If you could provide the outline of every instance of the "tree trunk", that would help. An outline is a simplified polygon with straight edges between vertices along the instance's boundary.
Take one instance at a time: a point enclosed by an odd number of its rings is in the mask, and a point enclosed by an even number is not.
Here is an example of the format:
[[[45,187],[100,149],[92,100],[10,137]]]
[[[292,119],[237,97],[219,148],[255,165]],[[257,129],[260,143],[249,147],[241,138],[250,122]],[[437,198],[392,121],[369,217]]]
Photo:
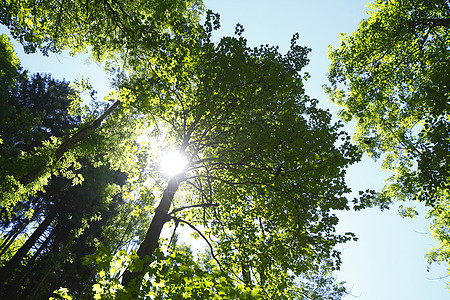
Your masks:
[[[53,228],[53,229],[39,248],[27,262],[27,267],[31,265],[35,262],[37,258],[44,249],[49,246],[50,241],[54,238],[55,232],[55,228]]]
[[[34,265],[36,259],[42,251],[47,246],[49,242],[53,237],[55,230],[54,228],[46,239],[39,248],[27,262],[26,266],[22,265],[18,267],[18,271],[17,275],[14,279],[14,281],[8,283],[6,293],[2,295],[6,298],[10,299],[14,299],[16,297],[25,297],[26,292],[29,288],[30,281],[27,285],[22,286],[23,282],[26,282],[27,277],[29,279],[31,273],[35,272],[36,268]],[[21,290],[21,295],[17,295],[17,291]]]
[[[251,280],[251,276],[249,264],[247,259],[242,259],[241,261],[241,265],[242,277],[243,281],[247,286],[251,286],[252,281]]]
[[[100,126],[102,121],[115,109],[119,106],[121,102],[117,101],[111,106],[105,112],[90,125],[82,129],[60,145],[56,151],[55,155],[55,159],[50,168],[52,168],[63,156],[66,152],[72,148],[79,142],[94,131]],[[48,167],[44,165],[41,165],[36,168],[25,175],[20,179],[20,183],[24,185],[31,183],[45,173],[45,172]]]
[[[28,223],[24,224],[25,223],[21,223],[13,228],[8,235],[4,240],[0,247],[0,257],[4,255],[2,254],[5,254],[11,245],[16,239],[19,234],[23,231]]]
[[[1,270],[0,275],[0,281],[5,285],[8,279],[12,276],[14,271],[20,264],[31,248],[48,227],[53,220],[55,216],[47,216],[40,224],[33,233],[22,246],[7,263]]]
[[[123,275],[122,283],[126,288],[128,292],[135,296],[137,296],[142,280],[146,272],[145,271],[150,263],[150,258],[159,245],[158,243],[163,226],[170,218],[168,212],[173,200],[174,195],[178,188],[182,176],[176,176],[169,180],[168,185],[164,192],[160,203],[156,209],[152,221],[144,239],[137,252],[139,259],[144,260],[143,269],[138,271],[133,271],[128,268],[125,271]]]

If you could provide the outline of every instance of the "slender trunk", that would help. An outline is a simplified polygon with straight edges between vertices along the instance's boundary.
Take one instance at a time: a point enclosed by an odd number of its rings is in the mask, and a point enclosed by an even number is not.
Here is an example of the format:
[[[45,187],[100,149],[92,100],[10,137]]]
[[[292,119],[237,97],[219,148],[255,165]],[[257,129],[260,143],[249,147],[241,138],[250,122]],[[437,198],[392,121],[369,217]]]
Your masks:
[[[60,268],[62,263],[67,256],[67,249],[71,244],[73,235],[70,234],[72,227],[65,227],[58,223],[52,230],[51,234],[47,238],[37,252],[41,252],[47,247],[47,253],[45,253],[39,258],[34,255],[31,259],[27,261],[27,265],[22,267],[23,270],[15,280],[8,285],[5,299],[14,299],[13,294],[15,297],[19,296],[19,299],[47,299],[51,296],[46,294],[58,288],[57,286],[61,284],[57,279],[53,277],[52,280],[46,280],[47,278],[55,269]],[[56,256],[49,255],[50,253],[57,254]],[[38,298],[36,295],[37,293],[41,293]],[[42,286],[45,281],[46,285]]]
[[[263,269],[262,269],[260,273],[259,271],[260,282],[260,286],[263,287],[264,287],[266,279],[265,273]]]
[[[94,131],[99,127],[100,127],[101,123],[107,116],[111,114],[113,110],[119,106],[121,102],[117,101],[111,106],[105,112],[90,125],[82,129],[60,145],[56,151],[55,155],[55,159],[50,168],[52,168],[63,156],[66,152],[72,148],[79,142]],[[20,179],[20,183],[24,185],[28,184],[32,182],[45,173],[48,167],[44,165],[41,165],[36,168],[25,175]]]
[[[31,248],[48,227],[53,220],[54,216],[47,216],[29,238],[7,263],[1,270],[0,275],[0,282],[6,283],[15,270],[20,264]]]
[[[251,286],[252,282],[251,279],[251,275],[249,261],[248,256],[245,251],[245,247],[242,242],[240,236],[239,238],[239,249],[238,247],[239,254],[238,258],[239,257],[241,268],[241,273],[243,282],[248,286]]]
[[[28,266],[32,265],[43,250],[49,245],[50,241],[54,238],[55,232],[55,228],[54,228],[44,241],[39,248],[27,262],[27,266]]]
[[[248,286],[250,286],[252,282],[251,281],[251,277],[250,268],[248,262],[248,260],[244,258],[244,259],[241,260],[241,266],[243,282]]]
[[[7,238],[5,239],[0,247],[0,257],[8,250],[10,246],[15,240],[19,234],[23,232],[30,223],[36,219],[42,210],[42,207],[33,212],[33,216],[31,219],[25,218],[21,220],[20,221],[9,233]]]
[[[26,266],[23,265],[19,266],[18,277],[13,279],[15,280],[9,283],[7,287],[8,291],[4,296],[10,298],[14,297],[9,293],[13,292],[16,296],[20,296],[14,293],[19,290],[27,290],[29,287],[25,285],[21,289],[22,283],[28,278],[29,280],[31,274],[36,271],[36,267],[34,265],[36,259],[45,247],[47,247],[50,241],[54,237],[55,227],[50,234],[42,244],[40,247],[27,262]],[[22,296],[24,293],[22,291]]]
[[[142,280],[146,272],[145,271],[150,263],[150,258],[159,245],[158,241],[164,224],[170,219],[168,212],[173,200],[174,195],[178,188],[181,176],[176,176],[169,180],[168,185],[163,194],[161,201],[155,211],[155,214],[146,235],[137,252],[139,259],[144,260],[143,269],[138,271],[134,271],[127,268],[123,275],[122,284],[126,287],[128,291],[137,296]]]
[[[0,257],[4,255],[20,233],[24,230],[27,224],[21,223],[14,229],[11,230],[11,231],[5,239],[0,247]]]

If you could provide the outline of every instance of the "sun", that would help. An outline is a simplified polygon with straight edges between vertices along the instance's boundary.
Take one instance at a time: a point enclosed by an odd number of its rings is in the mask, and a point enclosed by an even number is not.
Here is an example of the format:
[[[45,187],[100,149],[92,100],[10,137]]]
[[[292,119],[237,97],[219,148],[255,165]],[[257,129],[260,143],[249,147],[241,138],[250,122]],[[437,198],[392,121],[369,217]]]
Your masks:
[[[166,152],[161,156],[160,165],[161,172],[169,177],[172,177],[181,173],[185,171],[187,163],[187,158],[178,152],[176,151],[169,151],[167,152]]]

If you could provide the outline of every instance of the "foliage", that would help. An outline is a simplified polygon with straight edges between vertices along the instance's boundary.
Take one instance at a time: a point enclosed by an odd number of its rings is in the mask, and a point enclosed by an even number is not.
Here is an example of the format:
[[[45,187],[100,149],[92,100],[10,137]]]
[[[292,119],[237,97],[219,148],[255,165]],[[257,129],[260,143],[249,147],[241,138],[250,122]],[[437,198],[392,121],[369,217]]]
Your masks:
[[[181,22],[195,22],[202,7],[201,1],[191,0],[154,0],[150,1],[146,0],[132,1],[121,0],[91,1],[75,0],[56,2],[49,0],[40,1],[38,6],[34,0],[3,1],[0,13],[0,22],[8,27],[11,31],[12,36],[20,41],[24,47],[26,52],[34,52],[39,48],[45,55],[49,52],[57,52],[67,49],[76,52],[90,50],[95,57],[101,57],[109,53],[117,51],[126,55],[136,55],[136,53],[128,53],[139,44],[148,49],[158,48],[161,42],[169,37],[171,28]]]
[[[339,298],[344,292],[341,285],[331,281],[331,272],[339,268],[340,260],[336,245],[355,238],[353,234],[335,234],[338,219],[333,211],[350,209],[345,195],[351,190],[344,183],[345,169],[360,159],[360,154],[338,124],[333,124],[329,112],[317,108],[317,100],[309,98],[304,92],[302,68],[307,65],[308,48],[297,45],[298,35],[293,37],[289,51],[282,55],[276,47],[265,46],[250,48],[242,36],[243,28],[237,25],[235,37],[224,37],[216,44],[212,42],[211,33],[219,27],[218,15],[209,13],[204,27],[197,25],[197,2],[179,1],[107,1],[102,2],[65,1],[57,3],[44,0],[39,6],[27,1],[10,1],[3,4],[0,19],[31,53],[39,48],[44,52],[69,49],[75,52],[89,49],[96,59],[105,61],[115,80],[116,93],[111,93],[114,104],[91,117],[79,108],[79,96],[73,96],[69,111],[75,113],[83,123],[69,130],[69,139],[52,136],[42,142],[41,148],[23,154],[30,165],[20,169],[24,172],[10,177],[16,189],[5,188],[23,195],[36,195],[35,190],[43,191],[44,181],[53,176],[67,175],[84,166],[83,156],[95,167],[103,165],[133,173],[129,180],[141,191],[128,190],[127,199],[141,196],[140,200],[127,202],[119,215],[127,220],[114,222],[123,234],[119,242],[113,234],[110,243],[98,244],[97,255],[88,255],[86,265],[98,267],[92,292],[95,298],[110,297],[188,298],[255,299]],[[209,245],[211,258],[202,266],[187,249],[166,250],[160,244],[162,229],[167,223],[188,226]],[[148,189],[142,187],[145,178],[136,165],[145,146],[133,144],[138,127],[145,123],[156,133],[163,135],[164,144],[150,143],[151,159],[147,171],[152,179],[147,181]],[[184,173],[168,178],[158,172],[156,162],[161,150],[174,149],[187,158],[188,164]],[[151,214],[151,224],[137,223],[148,227],[147,234],[127,229],[134,219]],[[141,243],[135,253],[129,254],[122,242],[127,241],[132,248],[138,242],[128,237],[136,232]],[[60,289],[55,293],[65,298],[80,296],[74,291]],[[57,274],[48,263],[58,251],[54,250],[43,262],[49,273]],[[161,196],[160,204],[153,210],[151,199]],[[22,200],[16,197],[6,204],[12,208]],[[78,233],[86,227],[75,227],[65,233]],[[81,221],[91,214],[80,208]],[[92,176],[84,182],[89,186],[96,179]],[[110,234],[115,231],[108,226],[104,231]],[[78,86],[90,88],[83,80]],[[83,243],[74,238],[74,244]],[[73,258],[79,263],[80,255]]]
[[[92,277],[95,266],[81,267],[82,257],[93,252],[101,244],[108,247],[113,252],[129,243],[132,238],[142,236],[141,224],[148,220],[145,216],[135,217],[129,215],[137,204],[151,205],[153,198],[144,195],[137,201],[123,201],[130,193],[124,186],[128,174],[140,173],[139,166],[144,159],[134,144],[138,128],[136,119],[122,111],[117,110],[93,132],[65,153],[65,157],[49,170],[45,190],[41,177],[36,184],[41,186],[35,190],[29,185],[18,191],[8,186],[8,177],[18,182],[23,174],[40,164],[44,152],[51,157],[59,140],[68,139],[98,118],[105,106],[96,101],[85,107],[79,95],[83,88],[89,88],[89,84],[78,84],[78,91],[64,81],[55,80],[48,75],[36,74],[32,75],[18,67],[12,73],[6,96],[0,100],[3,108],[0,133],[4,137],[0,155],[0,184],[2,195],[0,229],[2,233],[0,251],[2,271],[0,276],[3,284],[0,293],[3,297],[11,299],[22,297],[44,297],[57,287],[64,286],[80,297],[84,294],[88,299]],[[111,97],[123,102],[126,95],[126,91],[114,93]],[[10,57],[15,58],[9,39],[2,39],[4,48],[12,50]],[[8,202],[8,193],[14,197]]]
[[[14,83],[17,75],[17,71],[19,64],[19,60],[14,52],[13,47],[7,35],[3,34],[0,37],[0,99],[3,99],[0,103],[0,108],[1,114],[0,116],[3,120],[3,115],[6,110],[3,100],[8,97],[7,91],[9,91],[11,87]]]
[[[441,243],[442,254],[449,251],[447,235],[441,233],[448,230],[450,224],[444,212],[449,200],[450,175],[448,166],[450,162],[450,120],[449,116],[450,74],[449,46],[450,42],[450,1],[429,1],[417,0],[413,1],[392,0],[388,1],[376,1],[367,20],[362,21],[357,31],[350,35],[343,35],[340,47],[329,52],[332,63],[329,75],[331,86],[326,89],[331,99],[342,107],[341,116],[346,121],[354,120],[357,124],[354,139],[363,150],[376,158],[384,156],[383,167],[394,172],[378,198],[378,204],[385,208],[393,200],[415,200],[423,202],[430,207],[430,215],[433,219],[432,230]],[[409,209],[404,214],[415,215]]]
[[[149,275],[144,280],[139,297],[143,299],[162,299],[166,298],[175,299],[260,299],[259,290],[249,288],[244,285],[236,285],[229,275],[221,271],[216,264],[209,255],[201,253],[194,255],[189,247],[182,245],[173,245],[167,253],[157,252],[148,267]],[[93,259],[98,261],[97,282],[92,288],[95,293],[94,299],[126,299],[120,292],[122,288],[119,281],[120,268],[132,261],[136,267],[143,264],[138,258],[123,251],[119,251],[116,255],[106,252],[100,252],[87,258],[85,263],[89,264]]]
[[[174,36],[176,48],[166,50],[166,61],[156,63],[156,72],[151,73],[146,70],[155,65],[140,58],[140,69],[135,68],[129,77],[123,76],[120,83],[136,93],[136,101],[131,104],[146,112],[159,128],[164,128],[166,143],[188,158],[189,164],[184,174],[170,178],[145,238],[137,252],[140,261],[152,255],[164,223],[170,220],[193,228],[202,227],[197,234],[210,241],[214,256],[222,270],[232,275],[234,281],[250,287],[258,287],[268,298],[291,299],[297,296],[294,279],[308,272],[317,273],[325,260],[331,257],[330,269],[338,269],[340,262],[335,246],[353,238],[353,234],[338,235],[333,231],[338,219],[331,211],[350,208],[344,195],[350,191],[344,182],[345,168],[358,160],[360,156],[338,124],[331,124],[331,114],[316,107],[317,101],[309,98],[304,92],[301,70],[308,62],[306,56],[309,50],[296,44],[298,36],[293,37],[289,52],[282,56],[276,47],[263,46],[253,49],[247,46],[239,26],[235,37],[225,37],[217,45],[211,42],[211,30],[218,25],[217,15],[209,14],[204,31],[186,30],[177,32]],[[146,273],[129,268],[125,273],[123,283],[127,288],[135,279],[139,283]],[[181,203],[174,195],[177,190],[185,194]],[[172,202],[175,208],[169,212]]]

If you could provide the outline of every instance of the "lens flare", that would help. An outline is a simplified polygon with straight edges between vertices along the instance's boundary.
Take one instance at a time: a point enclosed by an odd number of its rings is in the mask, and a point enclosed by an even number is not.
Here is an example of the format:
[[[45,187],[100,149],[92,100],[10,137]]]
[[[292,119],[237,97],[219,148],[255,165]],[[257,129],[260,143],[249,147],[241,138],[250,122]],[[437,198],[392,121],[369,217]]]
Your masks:
[[[185,156],[181,155],[179,152],[175,151],[171,151],[164,153],[161,158],[160,165],[161,172],[170,177],[172,177],[181,173],[184,172],[187,164],[187,160]]]

